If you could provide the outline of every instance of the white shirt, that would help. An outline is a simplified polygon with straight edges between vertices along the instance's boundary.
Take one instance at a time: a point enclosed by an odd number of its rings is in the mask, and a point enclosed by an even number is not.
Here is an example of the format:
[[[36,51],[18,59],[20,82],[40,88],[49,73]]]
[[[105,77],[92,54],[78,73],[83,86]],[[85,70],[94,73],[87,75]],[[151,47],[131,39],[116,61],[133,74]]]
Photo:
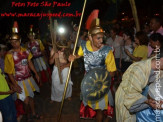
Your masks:
[[[111,47],[113,47],[113,50],[115,58],[120,58],[121,54],[122,54],[122,50],[123,38],[120,36],[116,35],[116,37],[114,41],[113,40],[111,37],[106,40],[106,44],[110,46]]]

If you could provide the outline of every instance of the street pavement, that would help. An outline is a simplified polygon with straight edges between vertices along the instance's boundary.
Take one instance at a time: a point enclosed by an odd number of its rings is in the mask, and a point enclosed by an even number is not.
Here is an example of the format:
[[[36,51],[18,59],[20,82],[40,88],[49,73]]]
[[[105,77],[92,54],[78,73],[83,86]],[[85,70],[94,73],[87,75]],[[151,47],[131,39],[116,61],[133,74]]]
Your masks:
[[[72,72],[71,77],[73,82],[73,86],[72,99],[70,100],[65,99],[64,104],[62,111],[60,122],[95,122],[95,119],[80,119],[79,114],[80,102],[81,104],[80,97],[80,87],[81,81],[84,75],[84,73],[83,72],[79,72],[79,71],[77,68],[75,71],[75,68]],[[40,88],[40,94],[36,94],[34,99],[35,103],[35,107],[38,114],[42,116],[42,118],[38,120],[34,120],[30,122],[57,122],[57,119],[58,117],[61,104],[62,103],[56,102],[50,103],[51,87],[52,86],[48,83],[44,83]],[[25,115],[21,121],[22,122],[26,122]],[[114,117],[111,121],[111,122],[115,122],[115,115]]]

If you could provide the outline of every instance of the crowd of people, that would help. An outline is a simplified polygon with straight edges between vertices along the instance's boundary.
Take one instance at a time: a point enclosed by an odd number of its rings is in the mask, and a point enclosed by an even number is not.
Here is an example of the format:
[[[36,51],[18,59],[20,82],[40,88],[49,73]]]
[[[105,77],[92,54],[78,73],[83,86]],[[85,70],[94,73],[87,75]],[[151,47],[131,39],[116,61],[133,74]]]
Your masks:
[[[33,26],[31,26],[27,35],[29,42],[22,44],[20,35],[15,26],[12,29],[12,33],[8,36],[7,41],[11,48],[3,44],[0,45],[0,111],[2,114],[2,118],[4,122],[20,122],[23,115],[26,116],[28,122],[35,119],[40,119],[43,117],[36,112],[35,107],[34,99],[35,94],[40,92],[40,86],[44,85],[44,82],[48,82],[51,86],[51,100],[49,104],[53,103],[54,101],[61,102],[69,70],[70,62],[76,60],[79,72],[84,72],[85,76],[90,71],[98,67],[106,69],[109,73],[111,78],[111,86],[106,94],[101,99],[94,102],[89,101],[85,102],[81,93],[80,118],[94,118],[98,122],[102,122],[103,120],[106,122],[110,121],[113,116],[116,116],[117,122],[155,122],[156,120],[163,121],[163,90],[160,88],[163,83],[163,35],[163,29],[160,17],[152,17],[149,24],[145,24],[141,31],[135,32],[133,27],[124,28],[113,25],[109,32],[105,32],[99,24],[92,25],[89,30],[81,30],[77,45],[77,50],[75,55],[72,55],[72,51],[75,43],[76,36],[78,29],[78,25],[73,25],[73,31],[67,38],[56,38],[58,39],[55,45],[57,49],[56,51],[52,43],[48,44],[46,48],[41,40],[37,38],[33,30]],[[65,99],[71,100],[73,85],[72,79],[70,78],[66,93]],[[118,86],[114,87],[116,83]],[[114,115],[114,110],[116,115]]]

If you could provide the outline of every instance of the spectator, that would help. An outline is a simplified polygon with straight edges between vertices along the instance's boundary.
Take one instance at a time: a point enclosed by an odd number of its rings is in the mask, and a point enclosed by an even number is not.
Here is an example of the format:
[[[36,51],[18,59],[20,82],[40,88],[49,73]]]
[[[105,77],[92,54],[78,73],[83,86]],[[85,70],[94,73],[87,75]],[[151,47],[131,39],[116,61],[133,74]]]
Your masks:
[[[152,30],[151,34],[156,33],[161,33],[159,34],[163,35],[163,28],[161,24],[161,20],[160,17],[155,16],[155,17],[152,18],[150,22],[150,29]]]
[[[150,46],[154,49],[156,49],[157,47],[157,49],[161,47],[162,47],[163,43],[163,36],[159,33],[155,33],[151,35],[150,38]],[[153,50],[153,51],[150,56],[151,57],[156,55],[156,51]]]
[[[147,48],[148,42],[148,38],[146,34],[142,31],[140,31],[136,33],[135,38],[135,42],[136,46],[132,55],[128,50],[125,50],[126,53],[133,61],[134,62],[147,59],[148,55],[148,46]]]
[[[126,71],[128,67],[132,64],[132,59],[126,54],[125,50],[127,50],[131,53],[129,54],[133,54],[133,42],[134,38],[132,34],[129,30],[127,30],[123,32],[123,36],[124,44],[122,48],[122,54],[121,67],[121,71],[124,72]]]
[[[155,16],[155,17],[152,18],[150,22],[150,28],[152,31],[150,34],[150,35],[154,33],[161,33],[159,34],[163,35],[163,27],[161,25],[161,21],[160,17]],[[148,44],[148,58],[150,56],[153,50]]]
[[[115,61],[117,69],[116,74],[117,79],[118,83],[120,80],[119,75],[120,77],[119,73],[120,75],[120,69],[121,71],[120,66],[120,61],[122,57],[122,52],[123,38],[122,37],[117,35],[117,29],[116,28],[112,28],[110,31],[110,35],[111,37],[110,38],[106,40],[106,44],[113,48],[114,58],[115,56]]]
[[[5,76],[2,72],[1,67],[0,70],[0,110],[2,113],[3,121],[6,122],[17,122],[16,114],[16,110],[14,102],[12,98],[11,94],[15,92],[15,90],[13,89],[10,90],[10,89],[7,82],[5,78]]]

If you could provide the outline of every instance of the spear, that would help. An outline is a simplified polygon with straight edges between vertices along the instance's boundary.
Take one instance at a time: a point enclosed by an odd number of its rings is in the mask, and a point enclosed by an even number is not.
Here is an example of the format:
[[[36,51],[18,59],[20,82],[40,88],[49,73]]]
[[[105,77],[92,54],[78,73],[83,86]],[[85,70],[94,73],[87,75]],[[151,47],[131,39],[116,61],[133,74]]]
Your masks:
[[[54,28],[53,30],[52,19],[50,19],[50,32],[52,41],[52,45],[55,53],[56,51],[57,53],[56,41],[57,27],[57,20],[54,20]],[[62,84],[63,84],[61,73],[60,66],[59,58],[55,58],[55,65],[57,66],[58,70],[59,77],[61,85]]]
[[[139,30],[140,32],[140,26],[138,17],[137,12],[135,1],[136,0],[129,0],[132,10],[133,17],[135,22],[136,28],[137,33]]]
[[[65,86],[64,90],[64,94],[63,95],[61,104],[58,118],[58,122],[60,122],[60,119],[62,111],[63,106],[66,93],[69,81],[71,69],[72,67],[72,63],[74,62],[71,61],[68,74]],[[73,56],[75,53],[77,44],[80,30],[81,26],[81,25],[83,18],[84,13],[87,0],[84,0],[84,3],[82,12],[80,20],[79,27],[77,34],[75,43],[73,51]]]

